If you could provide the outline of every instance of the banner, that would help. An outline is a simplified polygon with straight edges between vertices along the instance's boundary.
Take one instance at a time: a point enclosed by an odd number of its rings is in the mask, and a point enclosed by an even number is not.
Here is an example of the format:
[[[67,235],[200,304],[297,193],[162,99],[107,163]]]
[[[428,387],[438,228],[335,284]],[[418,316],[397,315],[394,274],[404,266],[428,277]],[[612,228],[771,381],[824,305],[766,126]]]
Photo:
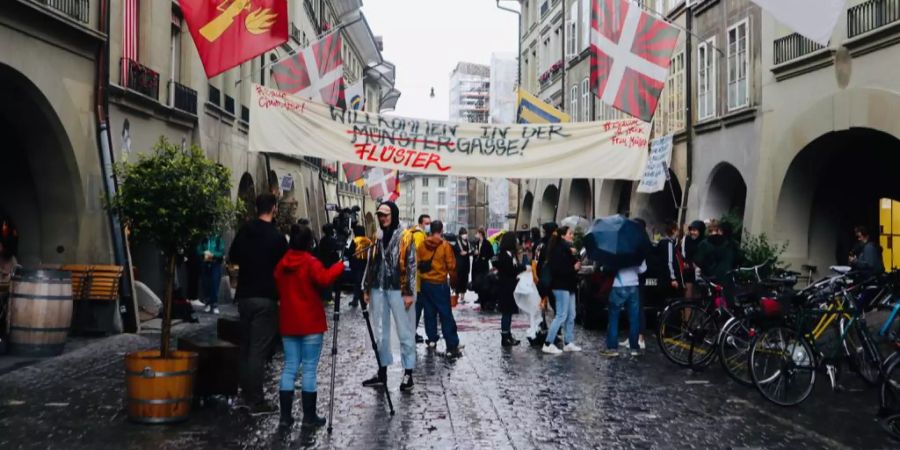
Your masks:
[[[346,110],[314,102],[255,84],[252,91],[249,151],[316,157],[404,171],[459,176],[518,178],[593,178],[638,180],[646,161],[650,125],[637,119],[566,124],[497,125],[493,124],[457,124],[379,115],[369,112]]]
[[[846,0],[751,0],[769,13],[777,20],[807,38],[824,46],[828,46],[830,40],[839,19],[846,8]]]
[[[669,135],[662,138],[656,139],[651,142],[649,159],[636,192],[643,193],[652,193],[660,191],[664,189],[667,178],[669,168],[671,163],[673,144],[673,136]]]

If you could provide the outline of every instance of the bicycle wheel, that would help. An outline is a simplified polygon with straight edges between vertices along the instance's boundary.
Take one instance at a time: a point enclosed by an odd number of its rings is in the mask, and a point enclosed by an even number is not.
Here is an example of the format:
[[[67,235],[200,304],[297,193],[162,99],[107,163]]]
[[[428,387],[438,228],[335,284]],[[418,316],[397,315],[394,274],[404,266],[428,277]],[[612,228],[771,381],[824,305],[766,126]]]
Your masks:
[[[719,337],[719,343],[718,347],[719,359],[725,371],[730,377],[741,385],[752,386],[753,382],[748,364],[750,351],[754,332],[747,319],[733,319],[726,323]]]
[[[686,367],[690,365],[688,357],[693,333],[709,315],[702,308],[700,303],[692,301],[682,301],[670,305],[660,314],[657,332],[657,342],[666,358],[678,365]]]
[[[900,414],[900,360],[894,360],[898,357],[895,356],[885,361],[885,370],[879,392],[879,415],[883,415]],[[900,353],[895,353],[895,355],[900,355]]]
[[[851,329],[847,331],[843,344],[843,349],[850,362],[851,369],[859,374],[862,379],[868,384],[874,386],[879,382],[881,360],[880,355],[860,322],[853,322]]]
[[[900,413],[896,413],[879,419],[879,423],[882,428],[895,439],[900,440]]]
[[[719,326],[715,315],[709,315],[706,319],[701,322],[699,327],[692,333],[690,349],[688,353],[688,362],[690,367],[694,370],[701,370],[707,367],[717,355],[716,349],[719,332]]]
[[[780,406],[794,406],[804,401],[811,393],[815,383],[816,370],[814,353],[809,343],[793,329],[780,326],[769,329],[757,336],[750,349],[750,365],[752,381],[762,395],[768,400]]]

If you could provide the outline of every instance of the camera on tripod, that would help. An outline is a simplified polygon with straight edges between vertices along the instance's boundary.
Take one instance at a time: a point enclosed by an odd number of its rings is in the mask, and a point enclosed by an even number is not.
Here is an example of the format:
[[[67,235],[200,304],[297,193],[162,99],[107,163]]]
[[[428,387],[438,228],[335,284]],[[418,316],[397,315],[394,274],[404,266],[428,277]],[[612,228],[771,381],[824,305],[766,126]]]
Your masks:
[[[333,218],[332,223],[335,230],[336,236],[340,242],[348,242],[353,236],[353,229],[359,222],[359,218],[360,206],[354,206],[351,208],[344,208],[338,211],[337,216]]]

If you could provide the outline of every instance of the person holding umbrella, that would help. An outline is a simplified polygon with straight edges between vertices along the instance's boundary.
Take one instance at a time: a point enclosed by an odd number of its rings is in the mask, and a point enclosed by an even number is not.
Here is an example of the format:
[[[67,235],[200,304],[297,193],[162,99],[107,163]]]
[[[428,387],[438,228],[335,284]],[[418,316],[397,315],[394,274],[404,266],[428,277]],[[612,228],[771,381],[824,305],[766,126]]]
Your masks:
[[[546,250],[548,259],[543,270],[550,270],[550,287],[556,300],[555,317],[552,322],[542,352],[549,354],[559,354],[563,352],[575,352],[583,350],[574,343],[574,321],[576,312],[575,295],[577,288],[577,273],[582,265],[576,255],[576,250],[573,246],[574,238],[574,230],[564,226],[558,229],[551,239]],[[564,339],[564,347],[562,351],[553,343],[557,333],[564,324],[565,326]]]

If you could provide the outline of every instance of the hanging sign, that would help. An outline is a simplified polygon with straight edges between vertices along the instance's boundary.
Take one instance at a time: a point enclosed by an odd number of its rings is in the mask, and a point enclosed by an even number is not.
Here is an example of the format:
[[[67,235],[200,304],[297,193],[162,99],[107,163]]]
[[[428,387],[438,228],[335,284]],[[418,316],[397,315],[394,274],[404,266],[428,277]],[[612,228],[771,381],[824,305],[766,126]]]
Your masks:
[[[541,124],[459,124],[379,115],[370,112],[347,110],[292,96],[287,93],[256,85],[252,91],[249,151],[308,156],[404,171],[460,176],[515,178],[593,178],[638,180],[642,174],[647,157],[650,125],[637,119],[597,122]]]
[[[650,156],[636,192],[645,193],[651,193],[660,191],[664,189],[667,178],[668,172],[671,162],[673,143],[672,134],[652,141],[650,147]]]
[[[291,174],[286,174],[281,179],[280,187],[283,192],[293,191],[294,182]]]

